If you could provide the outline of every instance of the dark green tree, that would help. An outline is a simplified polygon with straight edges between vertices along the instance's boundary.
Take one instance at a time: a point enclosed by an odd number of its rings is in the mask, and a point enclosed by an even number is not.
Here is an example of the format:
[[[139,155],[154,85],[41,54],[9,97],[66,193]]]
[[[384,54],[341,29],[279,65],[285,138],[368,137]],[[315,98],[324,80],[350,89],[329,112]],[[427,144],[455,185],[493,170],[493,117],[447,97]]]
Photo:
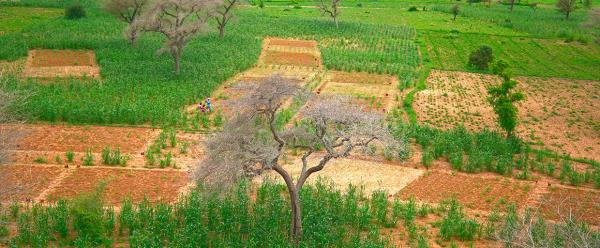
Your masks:
[[[493,67],[493,72],[502,77],[502,83],[497,86],[492,86],[488,88],[488,100],[497,116],[498,122],[501,128],[505,130],[507,134],[507,138],[513,135],[513,133],[518,123],[518,110],[515,105],[516,102],[524,100],[524,93],[516,91],[517,81],[512,80],[509,73],[505,71],[508,67],[508,64],[502,60],[498,60]]]

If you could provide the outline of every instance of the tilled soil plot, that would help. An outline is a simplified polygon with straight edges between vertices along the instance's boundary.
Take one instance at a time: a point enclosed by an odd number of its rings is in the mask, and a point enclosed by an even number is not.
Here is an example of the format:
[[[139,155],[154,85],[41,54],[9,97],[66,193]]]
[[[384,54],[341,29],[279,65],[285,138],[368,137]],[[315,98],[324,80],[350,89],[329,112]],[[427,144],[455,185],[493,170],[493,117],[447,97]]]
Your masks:
[[[96,62],[95,53],[92,51],[66,50],[31,50],[29,53],[23,74],[24,77],[44,78],[49,79],[59,77],[84,77],[98,78],[100,75],[100,70]]]
[[[135,202],[140,202],[146,197],[151,203],[164,202],[175,202],[184,188],[189,184],[189,180],[187,172],[171,170],[149,170],[129,169],[107,168],[78,168],[71,174],[62,180],[62,181],[53,191],[49,193],[47,199],[52,201],[61,198],[69,198],[85,192],[92,192],[102,185],[104,186],[102,193],[103,198],[107,204],[118,205],[125,199],[128,198]]]
[[[532,187],[531,183],[517,181],[499,176],[497,177],[474,175],[468,175],[460,173],[451,174],[439,171],[432,171],[425,174],[417,180],[413,182],[399,192],[397,196],[405,200],[414,197],[418,200],[431,203],[439,203],[454,197],[463,205],[471,209],[489,211],[495,208],[501,210],[508,204],[514,204],[519,207],[523,205],[527,200],[528,194]]]
[[[287,52],[271,51],[267,51],[265,55],[264,60],[265,64],[288,65],[296,66],[319,67],[319,60],[316,56],[307,53]]]
[[[526,99],[522,102],[518,103],[520,124],[516,129],[520,137],[560,153],[564,153],[577,157],[600,160],[600,136],[597,131],[600,125],[600,83],[593,81],[551,78],[547,79],[528,77],[517,77],[518,89],[526,95]],[[500,84],[500,79],[492,75],[460,72],[452,72],[432,70],[427,82],[427,89],[419,92],[415,95],[414,107],[420,123],[427,124],[440,128],[450,128],[460,125],[472,130],[480,130],[486,127],[493,129],[498,129],[495,119],[495,115],[487,100],[487,87]]]
[[[541,201],[540,208],[542,215],[546,218],[558,221],[568,219],[570,215],[580,220],[582,220],[592,225],[600,226],[600,191],[593,189],[589,189],[581,188],[581,189],[558,186],[556,187],[551,187],[548,194],[543,197]]]
[[[97,126],[74,126],[52,125],[4,125],[0,127],[10,130],[16,130],[23,134],[16,141],[17,144],[15,149],[21,151],[50,151],[65,152],[69,151],[78,152],[84,152],[90,149],[93,153],[101,152],[105,147],[109,147],[113,149],[119,148],[123,153],[133,153],[144,150],[147,144],[160,130],[148,128],[113,127]]]
[[[368,195],[377,190],[381,190],[385,191],[392,196],[421,175],[424,171],[401,166],[372,161],[344,158],[340,159],[332,160],[325,168],[308,179],[307,183],[314,183],[321,178],[327,182],[332,182],[337,189],[344,191],[348,189],[348,185],[351,184],[355,186],[364,187],[365,194]],[[293,162],[295,163],[282,166],[294,177],[299,177],[302,167],[301,161],[298,159]],[[273,172],[266,174],[265,177],[283,182],[280,176]],[[310,159],[308,165],[314,165],[318,164],[318,159]]]
[[[355,103],[368,109],[373,110],[380,110],[384,112],[392,108],[390,105],[393,101],[396,95],[397,90],[396,87],[398,82],[396,78],[391,76],[386,75],[362,73],[352,72],[354,73],[340,72],[330,72],[325,78],[324,82],[317,90],[317,94],[331,94],[351,96],[355,98]]]
[[[44,191],[64,170],[58,167],[23,165],[0,165],[0,202],[11,201],[18,201],[20,202],[34,199]]]

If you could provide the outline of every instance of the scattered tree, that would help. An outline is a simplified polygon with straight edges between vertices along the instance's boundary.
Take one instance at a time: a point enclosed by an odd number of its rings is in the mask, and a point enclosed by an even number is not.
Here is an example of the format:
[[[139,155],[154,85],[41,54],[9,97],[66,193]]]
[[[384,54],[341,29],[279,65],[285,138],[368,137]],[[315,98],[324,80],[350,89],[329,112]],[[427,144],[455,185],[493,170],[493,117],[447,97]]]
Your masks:
[[[346,98],[334,97],[321,97],[305,92],[293,83],[279,76],[273,76],[252,86],[251,93],[239,100],[235,105],[240,114],[225,125],[222,131],[210,139],[207,144],[207,156],[198,166],[195,175],[200,181],[209,185],[233,184],[238,179],[257,175],[272,169],[283,178],[289,192],[292,214],[290,236],[291,241],[298,245],[302,235],[301,209],[299,193],[307,179],[312,175],[322,170],[332,160],[349,156],[354,149],[363,149],[377,141],[385,144],[388,151],[400,151],[404,149],[404,144],[394,139],[385,124],[383,118],[379,113],[363,111],[360,107],[350,104]],[[302,98],[310,97],[314,99],[299,113],[303,118],[299,125],[280,127],[276,125],[277,113],[291,97]],[[302,170],[296,182],[281,164],[282,156],[292,149],[301,152]]]
[[[103,7],[105,11],[113,15],[119,19],[129,24],[129,25],[133,24],[136,19],[140,16],[144,8],[149,2],[149,0],[103,0]],[[137,38],[137,29],[130,29],[130,32],[126,32],[126,36],[133,46]]]
[[[159,54],[168,51],[174,60],[174,69],[176,74],[180,75],[180,61],[184,48],[191,39],[200,33],[205,33],[208,29],[208,21],[213,15],[213,13],[218,4],[217,0],[157,0],[149,10],[144,12],[130,27],[131,32],[137,31],[148,32],[156,32],[164,35],[167,39],[164,45],[158,52]]]
[[[453,15],[453,20],[456,20],[456,18],[460,11],[460,6],[457,4],[456,4],[451,8],[451,12]]]
[[[578,0],[558,0],[557,4],[556,5],[557,9],[566,16],[566,19],[569,19],[571,13],[575,10],[576,6],[576,1]]]
[[[504,60],[499,60],[494,65],[493,69],[494,73],[502,77],[502,83],[497,86],[488,87],[488,100],[497,116],[498,120],[499,126],[506,131],[508,137],[512,136],[515,129],[518,123],[518,110],[515,105],[515,103],[524,99],[524,94],[520,92],[514,92],[517,82],[511,79],[509,74],[505,71],[508,67],[508,64]]]
[[[539,3],[533,2],[529,4],[529,7],[535,11],[537,10],[538,4]]]
[[[342,0],[320,0],[319,8],[321,11],[323,15],[329,15],[333,20],[337,28],[338,27],[339,27],[338,21],[338,17],[340,13],[339,6]]]
[[[510,5],[510,11],[512,12],[514,8],[515,0],[509,0],[510,2],[509,1]]]
[[[494,59],[492,48],[484,45],[475,50],[470,54],[468,64],[480,70],[487,70],[489,65]]]
[[[225,29],[226,26],[233,17],[233,13],[235,8],[240,4],[240,0],[223,0],[223,4],[216,10],[215,18],[217,22],[219,31],[219,37],[222,38],[224,37]]]
[[[86,16],[86,12],[82,5],[78,2],[66,7],[65,12],[65,18],[68,19],[73,20],[83,18]]]

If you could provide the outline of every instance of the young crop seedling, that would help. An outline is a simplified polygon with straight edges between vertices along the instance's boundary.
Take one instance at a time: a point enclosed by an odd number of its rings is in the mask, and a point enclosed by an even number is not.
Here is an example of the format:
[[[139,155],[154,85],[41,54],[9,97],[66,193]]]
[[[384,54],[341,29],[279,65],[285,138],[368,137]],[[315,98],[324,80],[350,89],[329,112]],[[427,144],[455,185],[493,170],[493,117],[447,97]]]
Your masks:
[[[94,164],[93,159],[93,155],[91,149],[88,148],[85,153],[84,157],[82,158],[84,167],[85,166],[93,166]]]
[[[72,163],[74,160],[74,152],[70,151],[67,151],[65,154],[65,155],[67,162]]]

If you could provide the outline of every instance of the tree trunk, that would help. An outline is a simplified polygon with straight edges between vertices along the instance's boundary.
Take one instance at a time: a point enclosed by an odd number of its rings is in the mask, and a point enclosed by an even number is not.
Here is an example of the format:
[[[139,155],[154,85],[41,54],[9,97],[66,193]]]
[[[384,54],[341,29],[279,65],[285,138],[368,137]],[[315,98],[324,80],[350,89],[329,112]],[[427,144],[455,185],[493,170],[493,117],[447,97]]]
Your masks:
[[[512,13],[514,6],[514,2],[516,1],[512,0],[511,1],[510,10]]]
[[[219,36],[222,40],[224,38],[225,26],[226,25],[219,25]]]
[[[299,243],[302,237],[302,231],[301,208],[301,204],[299,198],[299,192],[294,187],[289,189],[290,196],[292,215],[291,226],[290,230],[291,234],[291,239],[295,246],[299,248]]]
[[[174,63],[175,74],[178,75],[180,74],[180,61],[181,55],[179,54],[175,54],[173,55],[175,64]]]
[[[333,18],[337,29],[338,27],[339,29],[338,19],[337,21],[337,16],[336,16]]]
[[[454,14],[453,20],[455,21],[457,16],[457,14]]]
[[[566,18],[568,21],[570,14],[570,12],[566,12]]]

